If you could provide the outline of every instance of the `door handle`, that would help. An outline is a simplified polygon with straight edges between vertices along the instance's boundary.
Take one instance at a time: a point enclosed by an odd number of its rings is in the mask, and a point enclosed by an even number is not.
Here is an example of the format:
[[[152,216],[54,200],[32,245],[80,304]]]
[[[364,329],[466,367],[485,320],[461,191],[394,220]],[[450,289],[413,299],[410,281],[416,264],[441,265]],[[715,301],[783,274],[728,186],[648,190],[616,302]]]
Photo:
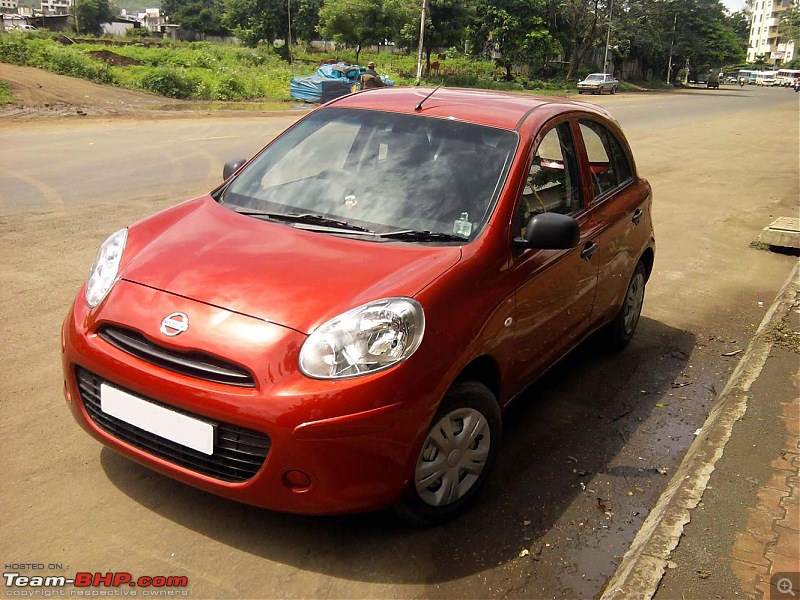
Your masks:
[[[595,242],[587,242],[580,254],[581,258],[588,261],[594,253],[600,246]]]
[[[640,221],[644,215],[644,212],[640,209],[637,208],[634,212],[633,214],[632,221],[634,225],[638,225]]]

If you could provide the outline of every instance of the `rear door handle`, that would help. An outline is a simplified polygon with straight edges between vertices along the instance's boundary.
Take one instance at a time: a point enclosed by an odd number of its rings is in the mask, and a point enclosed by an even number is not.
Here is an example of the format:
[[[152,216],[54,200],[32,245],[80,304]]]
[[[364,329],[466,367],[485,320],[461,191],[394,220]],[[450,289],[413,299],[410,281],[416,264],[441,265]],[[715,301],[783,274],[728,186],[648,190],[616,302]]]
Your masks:
[[[595,242],[587,242],[580,254],[581,258],[588,261],[597,249],[598,249],[599,245]]]
[[[632,221],[634,225],[638,225],[640,221],[644,215],[644,212],[640,209],[637,208],[634,212],[633,214]]]

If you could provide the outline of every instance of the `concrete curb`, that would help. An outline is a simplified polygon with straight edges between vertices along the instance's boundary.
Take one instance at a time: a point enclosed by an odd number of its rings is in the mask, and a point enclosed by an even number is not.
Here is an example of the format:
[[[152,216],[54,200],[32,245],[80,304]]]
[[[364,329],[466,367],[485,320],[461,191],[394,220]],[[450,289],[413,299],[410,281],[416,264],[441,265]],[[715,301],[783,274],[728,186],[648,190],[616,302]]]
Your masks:
[[[770,325],[779,321],[789,313],[796,300],[800,286],[800,260],[798,262],[765,315],[748,347],[679,467],[655,506],[651,511],[601,596],[601,600],[648,599],[653,597],[663,576],[671,553],[677,545],[685,525],[691,518],[691,511],[699,503],[717,461],[721,457],[734,425],[745,413],[750,388],[761,372],[773,345],[769,337]]]

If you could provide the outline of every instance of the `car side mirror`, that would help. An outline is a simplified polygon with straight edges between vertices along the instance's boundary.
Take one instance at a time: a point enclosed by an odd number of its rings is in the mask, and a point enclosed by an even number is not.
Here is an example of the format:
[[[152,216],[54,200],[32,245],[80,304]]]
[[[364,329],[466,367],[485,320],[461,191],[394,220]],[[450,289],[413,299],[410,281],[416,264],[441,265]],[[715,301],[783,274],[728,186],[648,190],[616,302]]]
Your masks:
[[[248,159],[242,158],[231,160],[225,163],[223,171],[223,180],[226,180],[238,170]]]
[[[515,246],[526,248],[541,249],[568,249],[577,246],[580,238],[580,229],[576,220],[572,217],[557,213],[541,213],[533,217],[527,224],[523,237],[514,239]]]

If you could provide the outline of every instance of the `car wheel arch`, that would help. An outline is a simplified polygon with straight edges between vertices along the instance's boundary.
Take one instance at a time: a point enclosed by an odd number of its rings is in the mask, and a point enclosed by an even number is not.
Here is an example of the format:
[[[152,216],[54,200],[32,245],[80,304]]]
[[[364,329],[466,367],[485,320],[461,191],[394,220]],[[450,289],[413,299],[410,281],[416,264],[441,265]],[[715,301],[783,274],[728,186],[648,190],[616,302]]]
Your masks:
[[[645,274],[645,281],[649,281],[650,275],[651,275],[654,263],[654,251],[652,247],[647,247],[641,256],[639,261],[644,265],[646,273]]]
[[[488,355],[481,355],[470,361],[460,372],[451,386],[464,381],[472,381],[483,384],[494,396],[498,401],[501,397],[501,381],[502,379],[500,367],[495,358]]]

